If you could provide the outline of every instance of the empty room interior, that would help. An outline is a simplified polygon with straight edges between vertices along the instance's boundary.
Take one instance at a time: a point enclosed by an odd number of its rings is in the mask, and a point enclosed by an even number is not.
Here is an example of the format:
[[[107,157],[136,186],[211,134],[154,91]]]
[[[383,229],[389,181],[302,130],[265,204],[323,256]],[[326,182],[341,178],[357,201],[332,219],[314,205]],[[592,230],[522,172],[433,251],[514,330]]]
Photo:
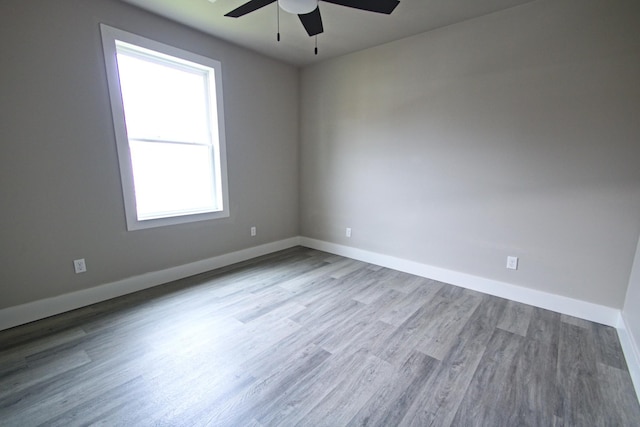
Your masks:
[[[1,0],[0,5],[0,189],[0,425],[329,426],[640,426],[640,2],[629,0],[155,0]],[[170,77],[196,83],[171,92]],[[157,112],[142,125],[141,112]]]

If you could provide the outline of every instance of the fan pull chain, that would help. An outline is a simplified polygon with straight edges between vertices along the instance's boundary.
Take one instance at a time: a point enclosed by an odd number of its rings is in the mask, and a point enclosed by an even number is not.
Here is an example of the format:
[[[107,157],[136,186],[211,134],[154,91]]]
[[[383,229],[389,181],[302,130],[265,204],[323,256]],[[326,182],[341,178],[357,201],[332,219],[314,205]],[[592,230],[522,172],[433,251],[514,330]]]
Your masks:
[[[316,34],[315,39],[315,51],[314,49],[315,55],[318,55],[318,47],[317,43],[318,37]]]
[[[279,12],[280,8],[278,4],[276,5],[277,13],[277,40],[279,43],[281,38],[280,35],[280,16]]]

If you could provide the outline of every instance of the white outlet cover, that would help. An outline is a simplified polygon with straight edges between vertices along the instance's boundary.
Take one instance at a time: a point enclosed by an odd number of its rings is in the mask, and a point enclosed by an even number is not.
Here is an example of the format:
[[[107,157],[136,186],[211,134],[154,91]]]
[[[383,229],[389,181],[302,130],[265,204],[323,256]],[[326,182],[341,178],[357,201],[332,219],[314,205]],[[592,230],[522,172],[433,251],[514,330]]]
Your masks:
[[[506,269],[517,270],[518,268],[518,257],[512,256],[508,256],[507,259]]]
[[[85,259],[78,259],[73,261],[74,266],[74,270],[76,274],[87,272]]]

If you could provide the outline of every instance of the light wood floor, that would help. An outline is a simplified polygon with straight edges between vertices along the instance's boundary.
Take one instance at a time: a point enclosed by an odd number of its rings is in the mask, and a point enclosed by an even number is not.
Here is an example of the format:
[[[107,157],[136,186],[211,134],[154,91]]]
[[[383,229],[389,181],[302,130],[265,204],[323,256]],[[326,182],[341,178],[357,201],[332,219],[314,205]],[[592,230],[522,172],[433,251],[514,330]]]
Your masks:
[[[309,249],[298,248],[95,305],[0,333],[0,426],[72,426],[76,425],[171,426],[347,426],[365,425],[378,426],[640,426],[640,410],[615,330],[598,324]]]

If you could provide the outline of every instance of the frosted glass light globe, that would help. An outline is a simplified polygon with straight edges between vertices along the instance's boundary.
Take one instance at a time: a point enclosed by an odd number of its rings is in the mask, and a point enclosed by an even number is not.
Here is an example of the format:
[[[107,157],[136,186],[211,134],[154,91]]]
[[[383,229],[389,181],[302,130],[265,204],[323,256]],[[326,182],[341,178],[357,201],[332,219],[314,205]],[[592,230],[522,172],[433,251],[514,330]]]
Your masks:
[[[306,14],[312,12],[316,9],[318,4],[318,0],[278,0],[279,6],[285,11],[292,14]]]

